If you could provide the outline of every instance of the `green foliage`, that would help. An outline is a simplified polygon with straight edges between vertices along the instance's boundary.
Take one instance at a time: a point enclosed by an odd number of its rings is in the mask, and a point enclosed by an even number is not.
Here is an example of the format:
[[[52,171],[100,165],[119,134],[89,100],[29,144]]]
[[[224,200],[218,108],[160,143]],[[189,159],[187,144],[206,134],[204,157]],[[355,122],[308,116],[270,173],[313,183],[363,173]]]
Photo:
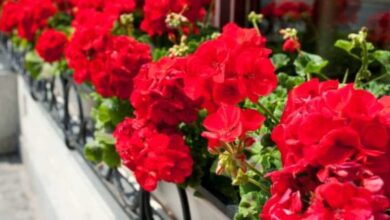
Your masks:
[[[250,149],[250,154],[249,163],[253,165],[258,170],[263,174],[263,176],[259,176],[252,171],[251,170],[247,171],[247,175],[252,178],[259,182],[263,185],[269,188],[271,183],[264,176],[266,174],[270,172],[281,168],[280,153],[275,147],[264,147],[258,142]],[[266,193],[261,191],[258,187],[250,183],[246,183],[239,186],[241,198],[238,211],[235,216],[234,220],[249,219],[257,219],[262,207],[270,196],[270,193]]]
[[[315,74],[325,78],[327,78],[322,75],[321,71],[326,65],[327,67],[328,61],[323,59],[322,57],[318,55],[312,54],[302,51],[301,51],[298,56],[296,60],[294,62],[295,69],[297,74],[300,76],[304,77],[305,76],[309,79],[311,78],[311,74]]]
[[[241,197],[241,200],[239,206],[238,211],[234,217],[235,220],[256,220],[260,219],[258,217],[262,204],[264,204],[268,197],[266,197],[259,192],[254,191],[246,194]]]
[[[375,50],[373,44],[367,41],[367,31],[364,27],[356,34],[350,34],[349,36],[350,40],[337,40],[334,46],[346,52],[350,56],[359,61],[360,61],[361,65],[360,69],[357,72],[355,78],[355,84],[359,87],[365,85],[361,82],[369,82],[374,79],[375,81],[378,77],[371,77],[372,75],[385,74],[390,74],[390,51],[379,50]],[[383,71],[374,68],[376,63],[378,63],[383,67]],[[349,72],[348,68],[346,72]],[[372,74],[376,72],[378,74]],[[380,92],[379,90],[375,92]],[[382,88],[377,89],[381,90]]]
[[[32,51],[27,52],[25,56],[25,60],[24,64],[27,71],[34,79],[37,79],[41,72],[43,67],[44,62],[43,61],[36,53],[33,49]]]
[[[194,187],[200,185],[200,184],[205,173],[204,170],[206,169],[207,163],[211,159],[207,150],[207,141],[201,136],[202,128],[201,123],[201,119],[191,124],[184,124],[184,123],[179,126],[180,131],[184,134],[186,143],[190,148],[190,152],[192,157],[195,162],[193,165],[193,172],[190,178],[187,179],[183,186],[190,186]]]
[[[63,32],[70,36],[71,32],[71,24],[73,17],[68,14],[63,12],[58,12],[60,13],[57,13],[52,17],[49,19],[48,26],[55,29]]]
[[[95,102],[95,106],[92,110],[92,116],[96,124],[96,130],[94,134],[94,139],[85,145],[84,152],[85,157],[89,160],[95,163],[99,163],[103,162],[109,166],[109,167],[114,168],[120,165],[121,161],[119,156],[115,149],[115,140],[113,136],[112,137],[112,132],[117,124],[124,120],[126,116],[127,117],[132,115],[132,108],[130,104],[127,100],[121,100],[117,98],[104,98],[96,93],[92,93],[91,96]]]
[[[125,117],[131,117],[133,110],[128,100],[121,100],[117,98],[104,98],[96,93],[91,94],[91,95],[95,102],[95,106],[92,110],[92,116],[95,122],[98,129],[104,128],[109,130],[113,130],[117,124],[125,119]]]
[[[340,39],[335,42],[334,46],[343,50],[350,54],[352,50],[354,47],[353,43],[349,41]]]
[[[390,84],[388,83],[379,83],[375,81],[373,81],[368,83],[363,86],[363,89],[365,89],[369,91],[375,95],[378,98],[385,95],[389,95],[390,93]]]
[[[302,76],[291,76],[285,73],[282,72],[278,74],[278,83],[279,89],[282,88],[287,90],[288,91],[289,91],[295,87],[305,82],[305,78]],[[282,94],[281,94],[284,99],[287,94],[285,93],[284,93]]]
[[[278,53],[273,55],[272,55],[271,59],[276,69],[277,70],[281,68],[287,66],[290,61],[290,57],[283,53]]]
[[[169,48],[163,47],[159,48],[155,48],[152,53],[152,57],[153,61],[157,61],[163,57],[167,56],[168,54]]]
[[[253,147],[252,145],[251,151],[252,155],[249,160],[260,172],[265,173],[281,168],[280,153],[275,147],[271,146],[267,147],[263,147],[261,143],[257,142]]]
[[[92,141],[86,144],[84,148],[84,154],[86,158],[92,162],[97,163],[99,163],[103,162],[109,166],[110,168],[114,168],[119,166],[121,161],[119,156],[115,149],[115,140],[110,134],[99,131],[95,132],[95,140]]]
[[[105,163],[111,168],[115,168],[119,166],[121,164],[121,160],[120,157],[116,151],[114,145],[104,145],[103,158],[102,158]]]
[[[30,50],[30,52],[32,47],[33,49],[33,47],[32,43],[28,42],[26,39],[22,38],[21,38],[14,32],[11,36],[12,46],[21,51],[26,50]]]
[[[99,163],[102,161],[103,155],[103,147],[102,147],[94,142],[90,142],[86,144],[84,148],[84,154],[86,158],[90,161],[94,163]]]
[[[384,67],[386,74],[389,74],[390,76],[390,51],[381,50],[377,50],[373,52],[373,57]]]

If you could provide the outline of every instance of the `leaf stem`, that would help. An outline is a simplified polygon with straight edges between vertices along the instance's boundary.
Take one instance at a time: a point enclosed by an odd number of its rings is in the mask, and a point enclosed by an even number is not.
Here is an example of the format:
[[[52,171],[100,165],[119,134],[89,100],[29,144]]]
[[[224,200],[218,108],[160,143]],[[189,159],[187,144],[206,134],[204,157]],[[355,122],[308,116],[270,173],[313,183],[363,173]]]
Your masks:
[[[347,69],[344,75],[342,83],[345,84],[346,84],[346,83],[348,79],[349,73],[349,69]]]
[[[331,79],[325,75],[326,74],[318,73],[313,73],[321,77],[326,80],[327,80]]]
[[[252,24],[255,29],[256,29],[257,32],[261,37],[261,33],[258,25],[256,21],[254,20],[252,20]]]
[[[252,178],[248,177],[248,182],[249,182],[258,187],[264,192],[267,192],[268,194],[268,187],[265,186],[259,182]]]
[[[361,47],[362,49],[362,57],[361,61],[362,63],[361,67],[356,75],[355,80],[356,81],[354,81],[356,85],[359,83],[364,76],[364,74],[368,72],[368,62],[369,64],[368,55],[368,51],[367,47],[366,42],[363,42]]]
[[[263,177],[263,174],[255,167],[251,164],[246,161],[244,162],[247,167],[261,177]]]
[[[389,75],[385,73],[381,75],[375,78],[374,78],[363,84],[363,86],[366,85],[371,82],[374,82],[381,79],[387,77],[385,76],[389,76]]]
[[[278,119],[273,115],[273,113],[262,104],[259,101],[258,104],[259,107],[265,115],[269,117],[276,123],[278,123]]]

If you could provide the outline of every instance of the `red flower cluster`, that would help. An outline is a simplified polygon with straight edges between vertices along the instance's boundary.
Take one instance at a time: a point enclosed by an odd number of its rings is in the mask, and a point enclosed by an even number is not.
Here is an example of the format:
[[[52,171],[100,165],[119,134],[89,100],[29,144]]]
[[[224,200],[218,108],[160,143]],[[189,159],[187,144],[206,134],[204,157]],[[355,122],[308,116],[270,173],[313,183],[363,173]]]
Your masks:
[[[160,35],[170,30],[165,22],[166,18],[169,13],[181,13],[193,24],[197,21],[201,20],[205,16],[206,12],[205,7],[209,2],[211,0],[163,0],[159,1],[153,0],[145,0],[143,9],[144,13],[144,19],[141,24],[141,29],[146,32],[151,36]]]
[[[62,32],[51,29],[48,29],[43,32],[38,39],[35,48],[38,54],[47,62],[52,62],[60,60],[64,54],[65,47],[67,44],[68,40],[66,35]]]
[[[274,90],[277,84],[277,78],[274,73],[275,69],[269,57],[271,50],[265,48],[265,39],[258,34],[255,29],[247,29],[241,28],[231,23],[224,27],[222,35],[216,39],[201,44],[195,53],[187,58],[186,74],[184,78],[185,88],[186,94],[194,100],[198,99],[202,99],[202,107],[206,108],[210,113],[216,111],[220,104],[236,105],[247,97],[256,103],[260,96],[265,96]]]
[[[192,166],[193,162],[189,151],[189,147],[185,145],[183,137],[177,132],[177,126],[182,122],[191,122],[196,120],[198,109],[196,103],[187,97],[183,90],[182,75],[183,59],[176,59],[164,58],[157,62],[144,65],[134,80],[134,89],[131,98],[131,102],[134,108],[134,113],[137,119],[128,119],[118,125],[115,132],[116,141],[116,148],[126,165],[135,172],[137,180],[145,190],[151,191],[156,188],[157,181],[162,180],[177,183],[182,183],[192,172]]]
[[[136,4],[135,0],[111,0],[107,1],[103,0],[73,0],[73,4],[76,9],[76,11],[88,9],[91,9],[103,12],[108,16],[113,16],[116,18],[122,14],[126,13],[130,13],[134,11],[136,6]]]
[[[2,9],[2,11],[0,21],[0,30],[5,33],[10,33],[18,24],[18,17],[19,3],[17,2],[11,1],[7,1],[3,4]]]
[[[277,3],[273,1],[261,10],[261,13],[268,17],[272,17],[274,16],[279,18],[283,18],[295,20],[301,19],[303,17],[312,15],[311,14],[311,8],[308,4],[303,1],[295,1],[285,0]]]
[[[112,15],[107,17],[105,13],[90,9],[85,9],[78,12],[76,18],[72,24],[76,30],[66,50],[66,56],[70,67],[74,69],[74,78],[77,83],[88,81],[92,82],[98,93],[105,97],[115,96],[126,100],[130,95],[132,91],[132,81],[142,65],[151,61],[150,49],[148,45],[138,42],[130,37],[122,36],[114,36],[110,33],[115,19]]]
[[[177,128],[180,123],[191,123],[197,119],[199,110],[205,106],[210,114],[203,123],[208,130],[202,134],[210,140],[209,147],[220,145],[220,141],[228,141],[238,138],[246,138],[245,133],[259,128],[264,119],[259,113],[253,110],[241,110],[234,105],[246,98],[250,98],[255,101],[261,96],[269,93],[276,87],[277,81],[272,63],[268,57],[270,50],[264,47],[265,40],[253,29],[242,29],[232,24],[225,26],[222,36],[217,39],[209,41],[201,45],[194,55],[182,58],[164,58],[157,62],[144,65],[134,80],[134,88],[131,97],[131,103],[134,108],[135,120],[128,120],[119,125],[118,130],[124,124],[137,127],[140,122],[149,130],[155,131],[156,135],[163,135],[170,138],[179,139]],[[122,153],[121,156],[132,170],[140,169],[149,170],[148,165],[138,161],[137,157],[130,157]],[[125,142],[117,138],[117,152],[138,150],[134,143]],[[145,183],[148,176],[136,174],[139,181],[145,189],[150,190],[155,188],[155,182],[151,187]],[[177,157],[176,161],[180,163],[181,158],[192,161],[187,149],[185,157]],[[183,180],[192,172],[184,172],[176,178]],[[127,138],[139,135],[134,132],[127,133]],[[167,180],[156,174],[155,180]],[[170,149],[178,149],[176,144],[171,144]],[[134,168],[132,164],[139,164],[139,168]],[[183,148],[181,143],[178,148]]]
[[[361,7],[361,0],[338,0],[334,1],[335,5],[336,19],[337,20],[339,24],[347,24],[351,22],[356,22],[358,13]]]
[[[224,142],[228,143],[234,141],[238,138],[243,139],[243,140],[247,139],[246,133],[249,131],[254,131],[260,128],[261,124],[264,122],[265,118],[256,111],[251,109],[244,110],[239,108],[235,106],[221,105],[219,109],[215,112],[207,116],[203,123],[203,124],[207,131],[202,132],[202,136],[208,138],[208,146],[211,150],[216,147],[221,147]]]
[[[373,15],[370,19],[369,17],[369,19],[367,27],[369,28],[369,40],[380,45],[385,45],[390,44],[390,12],[384,12]]]
[[[347,24],[352,23],[357,21],[358,17],[358,13],[361,8],[361,0],[329,0],[333,6],[332,11],[332,18],[329,20],[334,22],[334,26],[336,24]],[[317,23],[320,18],[320,16],[323,16],[321,11],[322,9],[321,5],[325,1],[319,0],[315,0],[313,5],[313,9],[312,14]]]
[[[197,113],[199,109],[197,102],[192,100],[186,96],[183,87],[183,71],[185,62],[184,58],[164,58],[157,62],[145,65],[134,79],[134,91],[131,97],[131,102],[135,110],[135,114],[138,119],[148,120],[153,123],[156,127],[164,129],[175,129],[180,122],[189,123],[197,119]]]
[[[32,1],[28,0],[20,0],[16,2],[8,1],[4,4],[2,16],[0,21],[1,25],[1,30],[5,32],[9,32],[17,26],[18,34],[20,37],[30,41],[34,40],[35,35],[37,31],[41,29],[46,27],[48,19],[56,13],[57,9],[50,0],[36,0]]]
[[[92,61],[91,74],[91,81],[95,87],[96,91],[104,97],[110,97],[115,96],[121,99],[128,99],[133,89],[133,79],[137,74],[142,65],[151,61],[150,48],[148,45],[139,42],[132,38],[125,36],[111,36],[108,40],[105,50]]]
[[[154,190],[157,186],[158,181],[162,180],[175,183],[183,183],[186,177],[192,174],[193,161],[189,153],[189,149],[185,144],[182,136],[175,134],[165,134],[157,132],[155,127],[146,124],[139,120],[128,118],[117,126],[113,136],[117,139],[116,148],[125,165],[133,171],[137,180],[143,188],[148,191]]]
[[[106,48],[109,36],[109,33],[112,28],[114,20],[106,17],[104,13],[93,10],[82,10],[77,13],[75,20],[71,23],[75,30],[75,31],[71,39],[65,52],[69,67],[74,69],[74,78],[77,83],[80,83],[91,80],[91,70],[93,66],[93,62]]]
[[[378,101],[370,92],[355,89],[350,85],[340,88],[337,81],[328,81],[321,83],[316,78],[299,86],[290,92],[285,110],[282,116],[280,124],[272,131],[272,138],[280,150],[284,169],[270,174],[273,183],[271,199],[266,203],[260,218],[265,219],[390,219],[384,213],[389,206],[390,190],[390,133],[389,115],[390,98],[386,97]]]

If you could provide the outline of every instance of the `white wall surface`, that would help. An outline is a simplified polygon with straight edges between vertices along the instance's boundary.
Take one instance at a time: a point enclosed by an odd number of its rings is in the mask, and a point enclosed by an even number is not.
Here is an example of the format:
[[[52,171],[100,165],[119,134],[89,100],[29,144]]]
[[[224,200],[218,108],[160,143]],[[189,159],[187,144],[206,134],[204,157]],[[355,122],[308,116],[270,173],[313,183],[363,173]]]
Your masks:
[[[68,150],[64,143],[62,135],[57,126],[44,109],[37,103],[31,99],[27,90],[27,86],[21,76],[18,76],[19,92],[20,118],[20,146],[22,154],[22,158],[27,168],[28,173],[33,183],[33,189],[37,195],[38,207],[41,213],[43,219],[52,220],[101,220],[128,219],[128,218],[113,198],[83,160],[78,153]]]

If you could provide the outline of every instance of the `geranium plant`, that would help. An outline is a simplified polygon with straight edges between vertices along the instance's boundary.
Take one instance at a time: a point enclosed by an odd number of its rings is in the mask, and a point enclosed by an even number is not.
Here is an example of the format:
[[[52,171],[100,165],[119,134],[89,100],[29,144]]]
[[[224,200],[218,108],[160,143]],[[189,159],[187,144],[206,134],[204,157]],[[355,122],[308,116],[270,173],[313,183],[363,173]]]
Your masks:
[[[261,11],[266,15],[250,13],[247,19],[253,28],[240,27],[234,23],[225,24],[220,33],[210,25],[214,1],[169,0],[163,1],[146,0],[142,6],[133,1],[60,0],[16,1],[7,0],[3,5],[0,21],[0,30],[11,37],[15,45],[26,50],[25,67],[35,79],[44,78],[43,69],[49,65],[53,77],[63,74],[71,74],[77,85],[84,84],[93,91],[90,95],[95,103],[91,114],[95,124],[94,138],[84,146],[85,157],[95,163],[104,163],[113,169],[123,166],[131,170],[140,186],[147,191],[154,191],[161,181],[177,184],[182,187],[202,185],[224,199],[225,203],[237,205],[236,219],[389,219],[390,195],[390,96],[390,86],[380,81],[390,77],[390,51],[376,49],[368,40],[386,42],[386,38],[379,33],[386,25],[381,23],[375,30],[362,29],[335,43],[336,52],[353,60],[353,65],[339,66],[317,54],[307,51],[303,35],[296,28],[280,26],[273,37],[282,42],[271,47],[261,28],[263,19],[277,18],[282,21],[296,22],[302,19],[311,25],[310,17],[315,17],[315,8],[302,1],[294,2],[289,1],[273,2]],[[361,5],[357,0],[351,16],[345,12],[346,2],[341,0],[336,6],[337,15],[335,19],[342,25],[356,20],[356,11]],[[328,74],[327,68],[337,66],[337,75]],[[381,14],[380,21],[388,19],[387,14]]]

